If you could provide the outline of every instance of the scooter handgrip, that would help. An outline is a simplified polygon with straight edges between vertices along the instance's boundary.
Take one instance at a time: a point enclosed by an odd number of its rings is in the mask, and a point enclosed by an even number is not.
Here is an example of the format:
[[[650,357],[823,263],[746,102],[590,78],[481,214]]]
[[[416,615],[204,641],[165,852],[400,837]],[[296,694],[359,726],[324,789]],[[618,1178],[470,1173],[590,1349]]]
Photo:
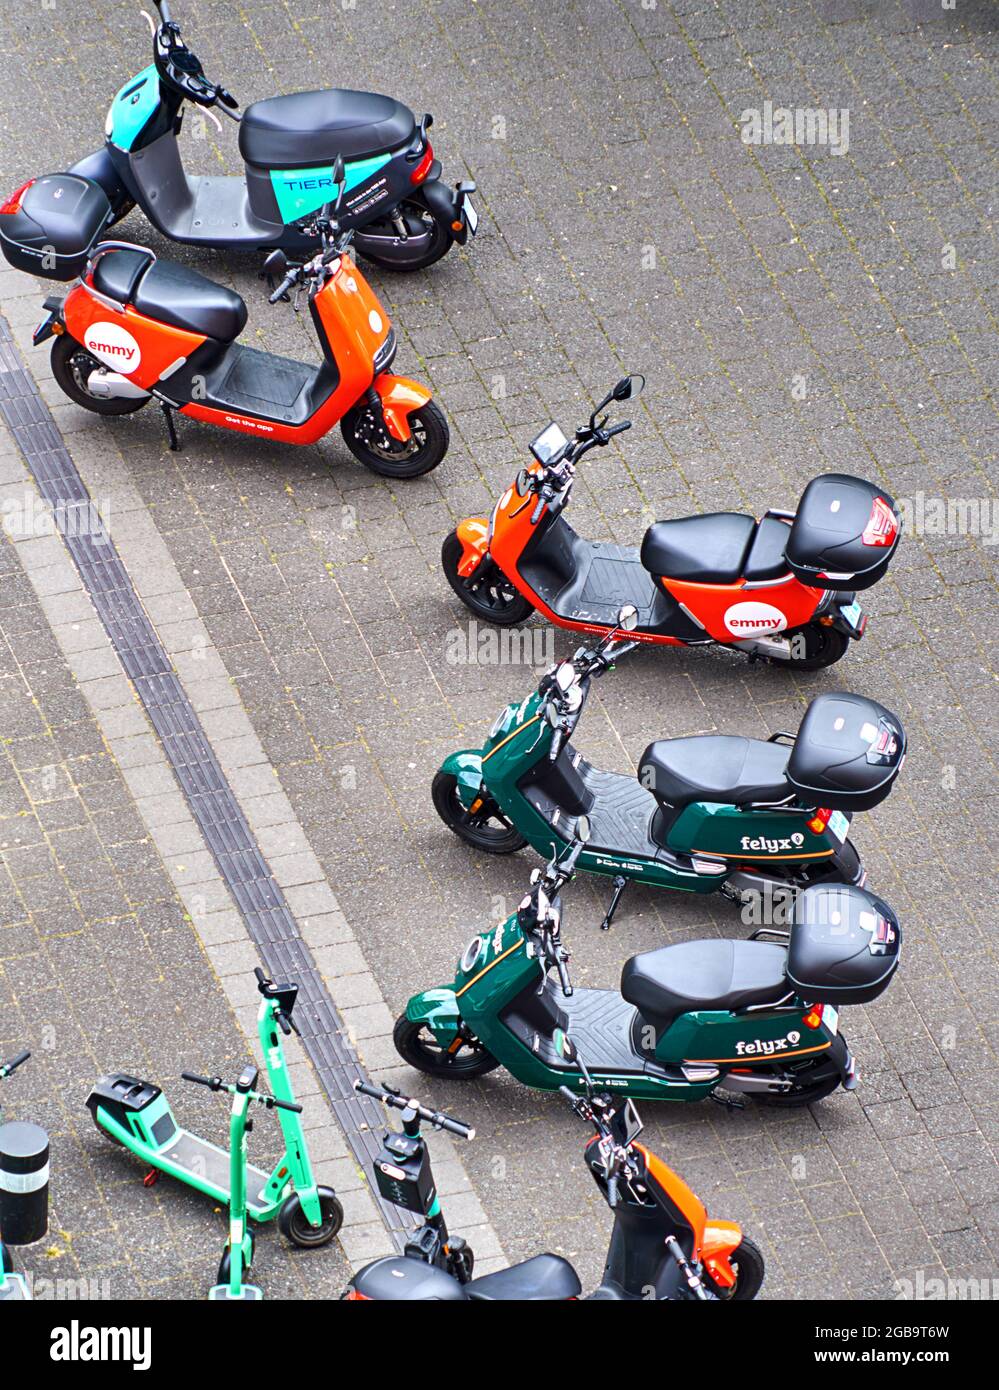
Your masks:
[[[282,1031],[286,1036],[290,1036],[292,1032],[292,1026],[289,1020],[281,1013],[277,1013],[276,1017],[279,1025]]]
[[[2,1065],[7,1075],[11,1073],[24,1062],[30,1058],[31,1054],[29,1050],[23,1050],[8,1062]]]
[[[201,1075],[183,1071],[181,1074],[183,1080],[197,1084],[200,1084],[212,1088],[213,1084],[212,1079]]]
[[[270,1101],[273,1106],[296,1113],[301,1114],[304,1108],[298,1103],[284,1101],[270,1096]]]
[[[575,1093],[568,1087],[562,1084],[558,1089],[561,1094],[574,1106],[575,1106],[577,1099],[576,1093]]]
[[[475,1135],[474,1127],[469,1126],[445,1116],[435,1116],[434,1123],[439,1127],[469,1140],[473,1139]]]
[[[616,424],[606,431],[606,435],[608,439],[613,436],[631,428],[632,421],[624,421]]]
[[[289,273],[274,292],[269,297],[269,303],[274,304],[278,302],[296,283],[296,273]]]
[[[267,982],[267,978],[262,968],[258,966],[254,968],[254,974],[259,984],[263,985]]]

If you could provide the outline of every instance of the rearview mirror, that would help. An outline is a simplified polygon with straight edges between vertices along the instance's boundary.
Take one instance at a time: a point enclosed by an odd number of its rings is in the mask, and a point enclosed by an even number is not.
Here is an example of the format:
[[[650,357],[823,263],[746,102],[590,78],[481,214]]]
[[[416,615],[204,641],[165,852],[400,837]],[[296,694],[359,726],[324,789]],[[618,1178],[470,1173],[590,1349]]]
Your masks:
[[[345,191],[345,167],[342,154],[338,154],[332,166],[331,175],[333,181],[337,186],[337,191],[334,206],[338,210]]]
[[[274,249],[266,258],[263,264],[263,272],[266,276],[283,279],[288,270],[288,261],[284,251],[280,249]]]
[[[630,374],[617,382],[611,393],[613,400],[620,402],[631,399],[641,394],[645,384],[645,377],[639,374]]]
[[[583,844],[587,843],[590,837],[590,824],[587,815],[580,815],[576,821],[574,834],[574,838]]]
[[[622,630],[627,631],[634,631],[638,624],[638,611],[634,604],[629,604],[623,606],[619,611],[617,617],[617,627]]]

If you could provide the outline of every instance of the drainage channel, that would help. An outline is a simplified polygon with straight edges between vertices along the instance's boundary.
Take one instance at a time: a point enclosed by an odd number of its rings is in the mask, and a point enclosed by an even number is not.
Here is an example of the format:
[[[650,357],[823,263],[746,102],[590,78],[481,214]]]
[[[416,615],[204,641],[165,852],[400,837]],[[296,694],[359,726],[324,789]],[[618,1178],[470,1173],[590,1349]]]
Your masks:
[[[19,446],[42,495],[50,505],[64,541],[122,665],[145,707],[185,798],[270,976],[296,980],[301,988],[296,1016],[304,1045],[354,1155],[369,1177],[384,1123],[379,1103],[354,1091],[353,1080],[367,1078],[281,890],[273,876],[189,700],[163,648],[44,401],[24,365],[5,318],[0,315],[0,412]],[[381,1201],[373,1183],[372,1191],[393,1241],[400,1250],[413,1224],[403,1212]]]

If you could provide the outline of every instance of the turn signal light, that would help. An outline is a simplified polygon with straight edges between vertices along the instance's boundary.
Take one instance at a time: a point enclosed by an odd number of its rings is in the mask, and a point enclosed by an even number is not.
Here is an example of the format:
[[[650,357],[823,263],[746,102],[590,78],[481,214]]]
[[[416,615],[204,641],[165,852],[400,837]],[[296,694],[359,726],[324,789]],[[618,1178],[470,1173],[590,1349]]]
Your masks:
[[[428,142],[423,156],[418,164],[413,171],[410,177],[413,184],[420,184],[425,180],[429,172],[434,157],[432,145]]]
[[[21,205],[23,197],[28,190],[36,181],[35,179],[29,179],[12,194],[0,207],[0,214],[5,214],[9,215],[18,213],[21,209]]]
[[[831,817],[832,813],[831,808],[821,808],[817,810],[812,818],[808,820],[807,827],[812,833],[819,834],[823,833]]]
[[[897,522],[894,512],[882,498],[878,497],[874,501],[870,517],[861,538],[864,545],[874,547],[888,546],[894,541],[897,530]]]
[[[822,1022],[823,1014],[823,1005],[814,1005],[803,1017],[802,1021],[805,1026],[811,1029],[815,1029],[819,1028]]]

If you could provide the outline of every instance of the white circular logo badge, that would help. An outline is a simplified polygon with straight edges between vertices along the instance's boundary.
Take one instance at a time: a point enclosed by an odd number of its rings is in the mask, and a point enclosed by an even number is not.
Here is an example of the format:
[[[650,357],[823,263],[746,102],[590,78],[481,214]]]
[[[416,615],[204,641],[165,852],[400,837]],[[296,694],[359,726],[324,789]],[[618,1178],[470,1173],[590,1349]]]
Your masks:
[[[727,630],[736,637],[747,638],[757,635],[782,631],[788,625],[785,616],[777,607],[759,602],[746,601],[735,604],[725,612],[724,621]]]
[[[101,362],[124,375],[129,375],[139,368],[141,360],[141,351],[138,343],[132,334],[119,325],[111,322],[102,321],[91,324],[85,333],[84,344],[88,351]]]
[[[380,333],[383,328],[383,321],[377,310],[372,309],[369,314],[368,319],[371,329],[376,333]]]

